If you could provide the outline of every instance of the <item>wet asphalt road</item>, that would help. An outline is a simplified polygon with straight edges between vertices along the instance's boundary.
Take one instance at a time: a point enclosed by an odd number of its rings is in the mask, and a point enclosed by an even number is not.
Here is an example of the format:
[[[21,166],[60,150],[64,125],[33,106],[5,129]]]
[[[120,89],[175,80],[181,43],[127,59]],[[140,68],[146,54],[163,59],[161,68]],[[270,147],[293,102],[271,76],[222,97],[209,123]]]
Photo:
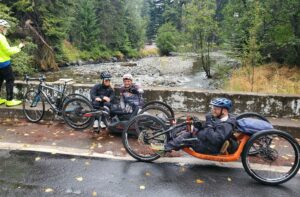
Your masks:
[[[257,183],[253,180],[241,169],[228,168],[213,166],[193,165],[183,166],[174,164],[162,163],[147,163],[101,159],[96,159],[32,152],[7,151],[1,150],[0,155],[0,196],[10,196],[14,197],[21,196],[39,197],[44,196],[150,196],[257,196],[300,196],[300,187],[299,189],[300,178],[299,174],[290,181],[280,186],[275,187],[265,186]]]

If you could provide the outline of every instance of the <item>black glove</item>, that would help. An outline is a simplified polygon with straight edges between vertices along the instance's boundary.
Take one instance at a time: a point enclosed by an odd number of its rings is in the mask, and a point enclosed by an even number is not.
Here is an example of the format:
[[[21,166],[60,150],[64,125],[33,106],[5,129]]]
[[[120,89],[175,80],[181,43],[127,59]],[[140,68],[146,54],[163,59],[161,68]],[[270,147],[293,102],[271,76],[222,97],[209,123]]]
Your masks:
[[[133,94],[138,94],[139,93],[137,89],[133,87],[131,87],[130,89],[129,87],[129,92]]]
[[[198,118],[194,116],[192,118],[194,127],[200,130],[201,128],[202,130],[202,124],[199,119],[200,118]]]

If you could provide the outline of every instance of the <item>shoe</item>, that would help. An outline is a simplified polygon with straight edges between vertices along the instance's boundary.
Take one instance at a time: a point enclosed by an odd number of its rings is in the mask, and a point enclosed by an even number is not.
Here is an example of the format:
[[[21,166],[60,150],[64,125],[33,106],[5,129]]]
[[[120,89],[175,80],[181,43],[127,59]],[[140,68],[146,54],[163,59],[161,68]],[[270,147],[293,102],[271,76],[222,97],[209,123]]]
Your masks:
[[[157,144],[151,143],[151,149],[155,151],[165,151],[165,149],[164,144],[159,144],[155,143]]]
[[[100,123],[101,130],[102,129],[106,128],[106,126],[102,120]]]
[[[6,106],[9,107],[20,105],[22,102],[21,100],[13,100],[15,99],[9,101],[8,99],[6,102]]]
[[[94,129],[97,129],[99,126],[99,121],[97,120],[95,120],[93,126]]]
[[[0,105],[4,104],[4,102],[5,104],[7,100],[5,99],[0,98]]]

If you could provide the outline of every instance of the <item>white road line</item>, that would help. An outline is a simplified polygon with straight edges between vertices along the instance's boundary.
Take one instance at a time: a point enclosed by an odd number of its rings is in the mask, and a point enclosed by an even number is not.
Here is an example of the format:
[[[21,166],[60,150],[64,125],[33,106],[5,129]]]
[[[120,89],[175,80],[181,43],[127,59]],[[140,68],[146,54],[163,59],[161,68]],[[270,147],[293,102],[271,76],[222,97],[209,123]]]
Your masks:
[[[14,143],[0,142],[0,149],[5,150],[12,150],[29,151],[49,153],[56,154],[62,154],[75,156],[79,156],[97,158],[111,159],[115,160],[132,161],[137,161],[130,156],[123,156],[125,157],[111,155],[109,154],[105,154],[97,153],[89,149],[83,149],[64,147],[57,146],[37,145],[30,144]],[[155,163],[171,163],[176,164],[181,166],[190,165],[209,165],[221,167],[232,168],[243,168],[242,162],[220,162],[208,161],[195,158],[191,157],[173,157],[171,158],[167,157],[163,157],[155,161]],[[274,171],[278,171],[278,172],[282,171],[282,167],[274,167]],[[256,169],[262,169],[262,165],[258,165]],[[300,171],[297,173],[300,174]]]

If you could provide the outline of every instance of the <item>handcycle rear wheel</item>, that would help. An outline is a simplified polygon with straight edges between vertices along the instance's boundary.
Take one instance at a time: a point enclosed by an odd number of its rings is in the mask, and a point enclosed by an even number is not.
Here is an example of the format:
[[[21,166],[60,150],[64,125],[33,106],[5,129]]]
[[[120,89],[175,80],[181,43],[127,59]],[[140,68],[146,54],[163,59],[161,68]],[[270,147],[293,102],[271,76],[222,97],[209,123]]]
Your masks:
[[[94,120],[94,117],[85,117],[84,114],[93,110],[93,107],[91,103],[86,99],[81,98],[77,97],[74,97],[65,102],[63,106],[62,113],[64,121],[71,127],[75,129],[84,129],[90,127]]]
[[[299,144],[292,136],[285,132],[276,130],[266,130],[268,131],[263,131],[252,136],[245,146],[242,155],[242,161],[244,168],[249,175],[257,181],[269,185],[277,185],[285,182],[289,180],[296,175],[299,169],[300,165],[300,159],[299,161],[300,151]],[[251,154],[251,149],[252,151],[254,145],[259,152],[256,154]],[[270,140],[271,138],[271,142],[266,143],[265,140]]]
[[[38,122],[43,118],[45,111],[45,104],[44,99],[41,94],[34,90],[28,90],[24,96],[23,101],[23,112],[26,118],[31,122]]]
[[[123,132],[122,137],[122,141],[125,148],[128,153],[133,157],[139,161],[150,162],[156,160],[161,156],[154,150],[152,150],[151,145],[152,143],[159,144],[164,144],[168,138],[166,134],[162,134],[157,136],[153,136],[166,130],[166,128],[164,124],[161,120],[154,116],[142,114],[137,116],[130,120]]]

